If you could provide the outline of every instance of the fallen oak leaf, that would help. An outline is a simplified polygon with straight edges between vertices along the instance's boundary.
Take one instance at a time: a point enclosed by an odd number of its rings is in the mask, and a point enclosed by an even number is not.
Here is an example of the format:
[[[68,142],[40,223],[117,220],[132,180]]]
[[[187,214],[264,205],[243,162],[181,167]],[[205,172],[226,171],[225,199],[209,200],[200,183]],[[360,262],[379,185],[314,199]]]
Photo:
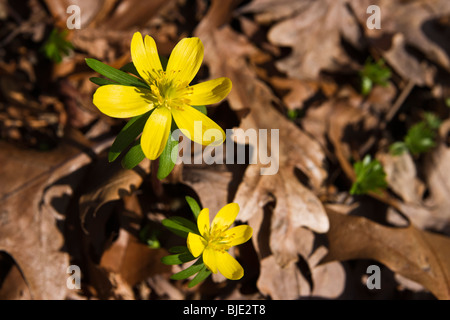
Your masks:
[[[107,203],[112,201],[119,200],[123,195],[128,195],[132,192],[137,190],[141,184],[143,180],[142,174],[148,173],[149,163],[151,162],[147,159],[144,159],[135,170],[129,170],[121,168],[119,163],[105,165],[107,162],[105,158],[102,162],[101,158],[96,167],[92,169],[87,182],[86,185],[91,186],[81,196],[79,202],[80,216],[82,224],[83,225],[88,214],[92,214],[94,217],[101,207]]]
[[[396,228],[384,226],[363,217],[339,214],[328,208],[327,213],[330,220],[330,229],[327,234],[329,242],[329,252],[321,263],[337,260],[342,261],[354,259],[372,259],[384,264],[393,271],[419,283],[429,290],[439,299],[450,299],[450,239],[444,236],[420,230],[412,225],[406,228]]]
[[[0,202],[2,210],[0,212],[0,250],[6,252],[14,259],[28,286],[32,299],[64,299],[67,293],[66,281],[68,276],[69,254],[62,250],[64,239],[59,228],[64,225],[64,216],[55,214],[56,210],[52,206],[52,201],[47,194],[52,194],[53,184],[62,178],[76,172],[76,180],[69,185],[73,190],[85,172],[78,172],[78,170],[91,162],[91,158],[77,149],[64,144],[51,151],[45,152],[40,152],[32,150],[22,150],[4,142],[0,142],[3,151],[0,155],[0,161],[3,165],[0,174],[1,181],[5,182],[0,190]],[[59,212],[65,208],[59,207]]]

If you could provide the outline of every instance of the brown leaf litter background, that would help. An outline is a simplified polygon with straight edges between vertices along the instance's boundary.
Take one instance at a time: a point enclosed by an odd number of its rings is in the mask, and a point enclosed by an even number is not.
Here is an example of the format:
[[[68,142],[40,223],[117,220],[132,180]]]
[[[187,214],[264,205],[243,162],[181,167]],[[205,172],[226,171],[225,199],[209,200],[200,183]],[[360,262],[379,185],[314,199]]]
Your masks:
[[[450,97],[450,2],[446,0],[391,1],[387,0],[166,0],[162,1],[118,0],[30,0],[24,1],[0,0],[0,299],[425,299],[450,299],[450,111],[443,102]],[[200,36],[205,48],[205,60],[196,81],[226,76],[233,81],[233,89],[226,100],[208,109],[208,113],[223,129],[279,129],[278,174],[260,175],[263,164],[177,165],[172,174],[160,183],[155,176],[155,165],[146,160],[133,170],[122,169],[119,163],[107,163],[107,151],[124,122],[101,114],[91,102],[96,86],[87,79],[96,74],[85,65],[84,58],[95,58],[117,68],[131,61],[129,45],[135,31],[155,37],[160,53],[167,56],[181,37]],[[161,220],[174,215],[192,217],[183,197],[189,194],[214,213],[229,201],[240,204],[239,223],[247,223],[255,230],[252,240],[233,251],[245,270],[244,279],[229,282],[217,275],[189,290],[187,282],[168,279],[180,266],[164,266],[160,261],[170,247],[184,242],[161,227]],[[424,111],[431,111],[443,119],[436,147],[421,157],[389,155],[388,145],[401,138]],[[385,165],[389,187],[385,193],[353,197],[347,192],[355,178],[351,162],[371,153]],[[75,49],[57,65],[44,57],[40,48],[54,27],[66,29],[67,7],[73,3],[81,7],[82,27],[67,34]],[[387,87],[376,86],[366,98],[359,93],[358,74],[368,56],[384,59],[394,73]],[[365,284],[367,267],[374,264],[381,267],[381,290],[369,290]],[[68,265],[79,265],[83,274],[80,290],[67,289]],[[378,5],[381,9],[381,30],[366,28],[367,6]],[[148,248],[140,235],[144,229],[156,235],[161,245],[159,249]],[[286,114],[295,109],[301,116],[292,121]],[[247,151],[258,146],[246,145]],[[241,143],[235,135],[235,145]]]

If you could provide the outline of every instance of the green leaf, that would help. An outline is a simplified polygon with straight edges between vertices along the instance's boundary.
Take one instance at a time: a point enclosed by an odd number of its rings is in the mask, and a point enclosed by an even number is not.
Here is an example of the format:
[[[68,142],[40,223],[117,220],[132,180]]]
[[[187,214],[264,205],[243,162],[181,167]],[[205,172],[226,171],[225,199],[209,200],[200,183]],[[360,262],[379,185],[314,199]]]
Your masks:
[[[188,287],[191,288],[197,285],[206,279],[211,273],[212,272],[208,269],[207,268],[205,264],[204,266],[198,273],[194,278],[193,280],[189,282]]]
[[[366,155],[363,161],[356,162],[354,165],[354,168],[356,176],[356,181],[354,182],[350,191],[350,194],[365,194],[371,191],[378,191],[387,187],[386,174],[383,167],[379,161],[375,159],[373,161],[370,156],[371,155]]]
[[[201,257],[196,262],[184,270],[180,271],[181,272],[176,273],[170,277],[173,280],[182,280],[187,278],[202,270],[205,266]]]
[[[200,106],[192,106],[192,107],[201,112],[205,115],[207,115],[207,110],[206,106],[202,105]]]
[[[72,43],[66,39],[67,33],[68,35],[68,30],[64,30],[60,32],[55,27],[51,32],[48,39],[45,42],[41,48],[41,51],[45,54],[48,59],[52,60],[57,63],[61,63],[63,56],[67,56],[73,48]]]
[[[145,156],[142,150],[140,142],[140,138],[139,140],[135,141],[130,149],[123,158],[121,162],[122,167],[126,169],[130,169],[130,170],[137,166],[141,161],[145,159]]]
[[[198,218],[199,212],[200,214],[201,209],[199,205],[195,199],[191,197],[187,196],[185,198],[188,203],[189,206],[195,218],[196,221]]]
[[[172,126],[171,134],[170,134],[165,147],[162,153],[159,158],[159,165],[157,173],[157,179],[161,180],[167,177],[173,169],[176,163],[172,161],[172,153],[178,154],[178,145],[179,141],[174,139],[172,133],[174,131],[174,127]]]
[[[360,72],[361,84],[361,93],[364,95],[368,95],[371,91],[374,85],[378,85],[387,86],[389,82],[391,75],[391,71],[385,64],[384,59],[379,59],[376,63],[369,57],[366,61],[362,71]]]
[[[142,115],[134,117],[128,121],[128,122],[122,129],[117,136],[110,149],[108,155],[108,161],[111,162],[115,161],[120,154],[132,143],[143,130],[146,122],[153,110]]]
[[[167,265],[176,265],[185,263],[191,261],[195,259],[190,252],[186,252],[188,253],[183,253],[165,256],[166,257],[161,258],[161,262]]]
[[[92,77],[88,79],[95,84],[99,85],[100,86],[112,84],[118,85],[116,84],[119,84],[109,79],[97,77]]]
[[[422,153],[428,152],[431,148],[435,146],[435,135],[436,135],[435,131],[428,126],[426,122],[420,122],[411,127],[408,131],[407,135],[404,140],[407,147],[410,152],[415,155]]]
[[[182,217],[174,216],[176,217],[171,217],[167,219],[162,220],[162,224],[171,231],[175,234],[184,238],[187,238],[189,232],[190,232],[198,234],[198,230],[196,225],[191,221]]]
[[[438,130],[440,127],[442,123],[442,120],[432,112],[425,112],[424,115],[424,121],[427,123],[428,127],[434,130]]]
[[[170,253],[175,254],[184,253],[189,252],[189,249],[185,246],[173,246],[175,247],[171,247],[169,250]]]
[[[408,149],[405,143],[400,141],[398,142],[396,142],[391,145],[390,144],[389,150],[392,156],[399,156],[406,152]]]
[[[160,248],[160,243],[158,239],[158,238],[160,234],[160,230],[156,229],[151,229],[150,225],[148,224],[147,224],[140,230],[139,235],[139,240],[142,242],[146,243],[149,247],[153,249],[157,249]]]
[[[116,69],[101,62],[95,59],[87,58],[86,61],[87,65],[95,71],[112,80],[122,85],[139,87],[149,89],[148,85],[144,81],[137,78],[123,71]]]
[[[371,91],[373,86],[373,82],[372,81],[369,77],[365,76],[362,77],[361,88],[361,93],[365,96],[367,96]]]
[[[141,77],[134,65],[133,62],[129,62],[120,68],[120,70],[130,73],[140,78]]]

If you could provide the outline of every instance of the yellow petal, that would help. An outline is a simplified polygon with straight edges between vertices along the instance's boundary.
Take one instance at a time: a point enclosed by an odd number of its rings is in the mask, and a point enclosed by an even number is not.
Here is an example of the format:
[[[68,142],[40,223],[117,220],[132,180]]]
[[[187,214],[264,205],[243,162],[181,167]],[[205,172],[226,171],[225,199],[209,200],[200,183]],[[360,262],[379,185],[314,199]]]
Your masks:
[[[170,133],[171,123],[171,112],[166,108],[162,107],[154,110],[147,121],[144,128],[141,138],[141,146],[144,153],[147,158],[151,160],[154,160],[160,156],[165,147]]]
[[[169,80],[173,80],[174,82],[178,82],[184,85],[188,85],[196,75],[201,65],[204,54],[204,48],[200,39],[195,37],[190,38],[185,38],[178,42],[170,55],[166,71],[167,76]]]
[[[199,111],[192,107],[188,106],[183,109],[185,110],[176,109],[172,109],[172,115],[178,127],[185,136],[191,140],[199,144],[216,146],[222,144],[225,139],[225,133],[215,122]]]
[[[209,226],[210,222],[209,217],[209,209],[207,208],[205,208],[201,210],[197,219],[197,223],[198,229],[200,233],[203,237],[207,237],[209,234]]]
[[[204,238],[196,234],[190,232],[188,235],[187,240],[187,245],[189,250],[194,257],[197,257],[204,251],[206,242]]]
[[[214,273],[217,273],[218,264],[216,255],[217,251],[211,248],[208,247],[207,246],[203,252],[203,261],[210,271]]]
[[[239,211],[239,205],[236,203],[230,203],[221,208],[213,220],[211,226],[212,229],[217,228],[224,229],[222,228],[227,228],[231,226],[235,220]]]
[[[190,105],[208,105],[220,102],[223,99],[227,96],[231,89],[232,85],[231,80],[225,77],[211,80],[191,86],[192,93],[186,97],[190,100]]]
[[[94,105],[103,113],[109,116],[119,118],[127,118],[137,116],[145,113],[153,109],[153,103],[150,99],[151,91],[146,89],[120,85],[105,85],[99,87],[94,94],[93,99]]]
[[[147,35],[145,37],[145,44],[140,32],[136,32],[133,36],[131,44],[131,54],[133,63],[139,73],[143,79],[150,83],[153,81],[151,80],[159,77],[162,67],[159,57],[157,49],[156,44],[153,38]]]
[[[223,275],[228,279],[233,280],[238,280],[242,278],[244,274],[244,270],[237,260],[231,256],[228,252],[224,251],[217,251],[215,254],[216,261],[218,268],[219,272]]]
[[[240,225],[230,229],[225,232],[225,235],[230,237],[232,239],[229,245],[234,246],[239,245],[244,243],[250,239],[253,231],[251,227],[247,225]]]

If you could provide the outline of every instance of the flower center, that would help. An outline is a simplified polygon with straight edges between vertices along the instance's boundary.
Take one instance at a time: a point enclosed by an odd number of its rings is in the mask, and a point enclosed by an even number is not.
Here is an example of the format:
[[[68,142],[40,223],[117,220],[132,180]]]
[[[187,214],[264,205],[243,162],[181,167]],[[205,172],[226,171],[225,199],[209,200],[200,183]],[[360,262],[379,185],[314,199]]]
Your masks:
[[[224,251],[228,250],[231,246],[230,244],[234,237],[234,233],[230,234],[225,233],[225,232],[229,227],[230,226],[226,226],[221,228],[215,227],[211,230],[209,234],[205,239],[207,242],[206,246],[213,249],[214,250],[220,251]]]
[[[179,80],[173,80],[173,76],[168,75],[166,72],[162,70],[158,72],[158,77],[154,78],[150,84],[150,88],[152,92],[155,105],[156,108],[163,107],[170,109],[175,108],[182,110],[187,106],[189,106],[189,100],[186,96],[192,90],[186,83]],[[175,71],[171,72],[175,74]]]

